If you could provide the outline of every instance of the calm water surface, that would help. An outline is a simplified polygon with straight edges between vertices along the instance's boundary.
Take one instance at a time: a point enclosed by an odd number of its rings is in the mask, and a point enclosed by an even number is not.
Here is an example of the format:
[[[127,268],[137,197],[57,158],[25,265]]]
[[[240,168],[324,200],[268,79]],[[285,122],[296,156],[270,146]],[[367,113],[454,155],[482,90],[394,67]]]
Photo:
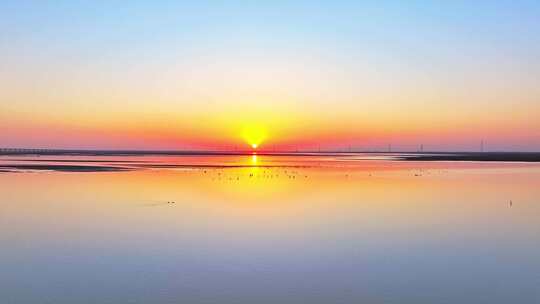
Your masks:
[[[420,162],[392,161],[383,156],[305,157],[248,156],[210,157],[0,157],[0,184],[0,303],[503,303],[540,303],[540,166],[535,164]],[[77,166],[110,167],[107,172],[81,171]]]

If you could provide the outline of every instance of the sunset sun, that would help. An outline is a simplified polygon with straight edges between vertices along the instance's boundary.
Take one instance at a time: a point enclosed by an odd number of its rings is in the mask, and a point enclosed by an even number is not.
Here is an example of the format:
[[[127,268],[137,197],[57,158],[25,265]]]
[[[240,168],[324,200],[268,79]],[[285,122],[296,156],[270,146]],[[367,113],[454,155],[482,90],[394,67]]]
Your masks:
[[[260,124],[252,123],[244,126],[242,132],[242,137],[245,142],[253,149],[257,149],[263,141],[267,138],[268,134],[266,127]]]

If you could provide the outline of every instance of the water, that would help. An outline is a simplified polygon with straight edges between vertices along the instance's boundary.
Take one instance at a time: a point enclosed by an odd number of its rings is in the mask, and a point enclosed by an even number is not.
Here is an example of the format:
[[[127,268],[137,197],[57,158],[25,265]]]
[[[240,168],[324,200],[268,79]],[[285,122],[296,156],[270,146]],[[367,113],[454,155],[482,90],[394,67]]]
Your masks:
[[[123,157],[84,157],[80,156],[0,157],[0,193],[0,298],[3,303],[540,303],[540,164],[449,162],[415,162],[395,161],[383,156],[247,156]],[[78,166],[109,167],[108,171],[82,170]]]

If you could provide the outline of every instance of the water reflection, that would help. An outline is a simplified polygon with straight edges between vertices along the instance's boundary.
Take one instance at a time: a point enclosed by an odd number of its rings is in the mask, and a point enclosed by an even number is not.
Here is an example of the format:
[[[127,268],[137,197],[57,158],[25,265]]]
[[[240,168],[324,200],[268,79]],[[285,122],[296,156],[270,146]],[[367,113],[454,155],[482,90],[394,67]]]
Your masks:
[[[251,163],[256,166],[257,164],[257,155],[254,153],[251,157]]]
[[[321,159],[317,157],[279,158],[254,155],[213,158],[125,158],[129,167],[152,163],[151,167],[122,172],[60,172],[0,173],[0,188],[3,198],[0,204],[0,293],[6,303],[68,303],[86,301],[90,303],[362,303],[534,303],[540,300],[537,287],[540,283],[540,244],[537,239],[540,228],[540,169],[537,165],[452,163],[409,163],[372,160],[359,162]],[[104,164],[116,164],[107,159]]]

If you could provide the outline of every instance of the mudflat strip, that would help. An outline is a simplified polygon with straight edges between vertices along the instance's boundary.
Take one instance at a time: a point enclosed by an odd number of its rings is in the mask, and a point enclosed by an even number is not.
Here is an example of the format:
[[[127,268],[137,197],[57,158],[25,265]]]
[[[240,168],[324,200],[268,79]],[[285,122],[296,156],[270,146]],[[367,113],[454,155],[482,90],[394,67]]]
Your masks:
[[[130,168],[109,166],[95,166],[73,165],[55,165],[51,164],[43,165],[35,164],[37,165],[11,164],[4,164],[0,166],[0,171],[11,172],[10,170],[25,170],[48,171],[75,172],[104,172],[125,171],[134,170]]]
[[[411,154],[400,157],[398,159],[409,161],[471,161],[494,162],[540,162],[540,153],[534,152],[529,153],[521,152],[479,152],[477,153],[441,153]]]

